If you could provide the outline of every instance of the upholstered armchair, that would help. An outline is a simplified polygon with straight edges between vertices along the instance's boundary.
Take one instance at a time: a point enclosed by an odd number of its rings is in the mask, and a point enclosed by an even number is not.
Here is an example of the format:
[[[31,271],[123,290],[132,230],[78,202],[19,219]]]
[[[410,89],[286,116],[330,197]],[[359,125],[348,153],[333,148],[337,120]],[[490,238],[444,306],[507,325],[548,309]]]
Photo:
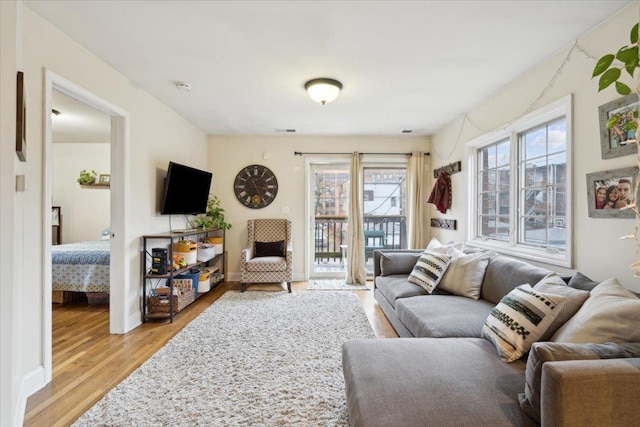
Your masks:
[[[292,269],[292,251],[291,222],[286,219],[257,219],[248,221],[247,226],[248,235],[246,248],[242,250],[241,261],[241,292],[245,291],[248,284],[257,283],[287,282],[287,289],[291,293]]]

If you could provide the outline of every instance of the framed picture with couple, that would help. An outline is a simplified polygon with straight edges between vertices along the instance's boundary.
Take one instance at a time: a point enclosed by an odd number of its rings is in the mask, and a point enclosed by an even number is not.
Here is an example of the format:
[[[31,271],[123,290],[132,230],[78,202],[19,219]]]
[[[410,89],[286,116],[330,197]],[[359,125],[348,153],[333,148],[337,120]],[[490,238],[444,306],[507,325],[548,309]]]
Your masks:
[[[638,199],[638,194],[635,194],[636,182],[638,171],[638,167],[632,167],[621,169],[587,174],[588,204],[589,217],[604,218],[632,218],[636,215],[632,209],[622,209]]]

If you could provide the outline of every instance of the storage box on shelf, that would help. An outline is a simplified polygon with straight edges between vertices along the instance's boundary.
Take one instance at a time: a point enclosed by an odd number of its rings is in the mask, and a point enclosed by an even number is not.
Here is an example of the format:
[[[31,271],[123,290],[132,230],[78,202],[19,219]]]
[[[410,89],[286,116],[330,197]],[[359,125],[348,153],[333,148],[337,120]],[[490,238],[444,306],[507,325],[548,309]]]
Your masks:
[[[172,322],[174,314],[182,310],[198,298],[223,281],[224,276],[222,272],[226,269],[226,255],[223,244],[224,240],[224,229],[193,229],[185,232],[173,233],[171,232],[142,236],[142,271],[143,293],[142,321],[160,318],[167,318]],[[162,248],[166,248],[166,258],[167,268],[165,273],[158,275],[158,260],[156,255],[162,252]],[[189,284],[189,293],[185,288],[185,281]],[[209,243],[208,239],[213,239],[216,243]],[[204,246],[202,251],[199,246]]]

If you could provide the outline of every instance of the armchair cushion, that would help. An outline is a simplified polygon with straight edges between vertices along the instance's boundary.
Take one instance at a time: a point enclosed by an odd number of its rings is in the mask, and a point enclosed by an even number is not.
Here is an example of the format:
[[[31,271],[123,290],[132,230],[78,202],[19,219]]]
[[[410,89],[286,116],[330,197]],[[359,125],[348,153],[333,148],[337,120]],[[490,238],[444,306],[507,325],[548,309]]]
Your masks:
[[[287,267],[287,263],[285,257],[275,256],[277,257],[269,256],[262,257],[255,257],[246,263],[246,272],[282,272],[286,271]]]
[[[263,242],[255,241],[255,250],[254,257],[272,257],[270,256],[280,257],[284,256],[284,240],[272,242]]]

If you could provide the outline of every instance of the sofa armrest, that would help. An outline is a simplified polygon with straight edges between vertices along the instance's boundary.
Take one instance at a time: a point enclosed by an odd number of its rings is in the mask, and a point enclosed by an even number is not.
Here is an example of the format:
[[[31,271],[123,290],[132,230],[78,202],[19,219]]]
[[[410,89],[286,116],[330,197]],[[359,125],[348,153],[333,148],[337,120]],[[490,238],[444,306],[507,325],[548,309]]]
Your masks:
[[[425,249],[382,249],[380,250],[374,250],[373,255],[374,279],[375,284],[375,277],[382,275],[380,264],[380,259],[383,254],[400,254],[404,253],[415,254],[421,254]]]
[[[623,359],[585,360],[546,362],[542,370],[542,381],[541,404],[542,426],[567,427],[593,425],[640,425],[640,408],[637,394],[640,389],[640,358],[627,358]]]

